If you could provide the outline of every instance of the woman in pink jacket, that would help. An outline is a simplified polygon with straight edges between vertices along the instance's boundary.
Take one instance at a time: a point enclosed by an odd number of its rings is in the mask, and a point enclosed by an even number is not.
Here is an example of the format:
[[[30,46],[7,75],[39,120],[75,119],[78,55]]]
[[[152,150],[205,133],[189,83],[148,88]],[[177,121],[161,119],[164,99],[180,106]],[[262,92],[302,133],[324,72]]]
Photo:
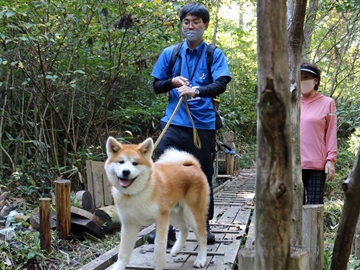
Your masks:
[[[334,178],[335,170],[335,164],[337,156],[337,121],[335,101],[331,98],[325,96],[317,91],[320,84],[320,71],[315,64],[307,63],[301,64],[301,106],[300,129],[300,147],[301,153],[302,175],[305,190],[304,199],[304,204],[323,204],[325,181],[329,181]]]

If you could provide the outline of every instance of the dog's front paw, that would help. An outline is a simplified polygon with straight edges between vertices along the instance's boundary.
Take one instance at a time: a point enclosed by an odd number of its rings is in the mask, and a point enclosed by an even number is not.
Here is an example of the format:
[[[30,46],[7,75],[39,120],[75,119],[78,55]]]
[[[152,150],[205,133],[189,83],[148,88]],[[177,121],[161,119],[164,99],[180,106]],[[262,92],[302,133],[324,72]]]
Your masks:
[[[205,259],[201,259],[197,258],[193,265],[195,268],[201,268],[205,267],[206,263],[206,257]]]
[[[181,248],[178,247],[180,246],[175,244],[172,248],[170,254],[174,257],[178,255],[180,253],[181,249]]]
[[[124,262],[123,264],[120,260],[116,260],[118,261],[114,264],[113,263],[113,267],[110,269],[115,270],[123,270],[125,269]]]

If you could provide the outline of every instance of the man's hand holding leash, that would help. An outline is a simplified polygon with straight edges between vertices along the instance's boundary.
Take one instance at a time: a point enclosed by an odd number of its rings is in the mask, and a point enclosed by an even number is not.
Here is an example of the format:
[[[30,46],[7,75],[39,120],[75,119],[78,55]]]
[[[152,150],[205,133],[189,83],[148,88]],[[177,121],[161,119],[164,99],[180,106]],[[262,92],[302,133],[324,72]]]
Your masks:
[[[174,77],[172,80],[172,85],[175,87],[180,87],[185,85],[189,85],[188,79],[182,76],[176,76],[178,77]]]

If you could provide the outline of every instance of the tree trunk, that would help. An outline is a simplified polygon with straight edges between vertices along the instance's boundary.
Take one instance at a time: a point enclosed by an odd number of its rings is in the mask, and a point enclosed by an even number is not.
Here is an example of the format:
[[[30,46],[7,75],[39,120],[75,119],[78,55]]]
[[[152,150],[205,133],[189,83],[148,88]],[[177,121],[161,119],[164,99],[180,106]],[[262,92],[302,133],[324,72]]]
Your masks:
[[[219,22],[218,15],[220,10],[220,6],[221,6],[220,0],[217,0],[216,3],[216,9],[214,23],[214,29],[212,41],[212,44],[216,45],[217,34]]]
[[[289,269],[290,253],[290,242],[292,202],[292,174],[290,118],[289,74],[288,57],[288,50],[286,18],[287,18],[286,1],[277,0],[267,1],[258,0],[257,13],[257,32],[258,80],[258,118],[257,143],[256,224],[256,232],[255,247],[256,251],[255,264],[255,269],[279,270]]]
[[[360,190],[360,149],[359,149],[355,163],[351,172],[348,178],[344,182],[342,186],[345,196],[344,204],[339,225],[335,242],[330,270],[346,270],[349,257],[352,248],[352,244],[360,209],[360,198],[359,194]]]
[[[302,217],[303,195],[304,189],[302,181],[302,177],[300,151],[299,128],[300,124],[300,83],[300,67],[303,30],[306,7],[307,0],[302,0],[294,1],[292,0],[288,2],[288,29],[289,51],[290,88],[291,98],[290,108],[292,139],[292,150],[293,186],[294,194],[293,201],[294,203],[292,213],[292,223],[291,244],[294,246],[302,246]]]
[[[316,16],[318,9],[319,4],[319,0],[309,0],[309,5],[308,7],[306,20],[304,30],[304,40],[302,45],[302,49],[303,55],[302,57],[304,62],[308,62],[312,60],[309,59],[311,40],[312,40],[312,35],[314,31],[315,27],[315,22]]]

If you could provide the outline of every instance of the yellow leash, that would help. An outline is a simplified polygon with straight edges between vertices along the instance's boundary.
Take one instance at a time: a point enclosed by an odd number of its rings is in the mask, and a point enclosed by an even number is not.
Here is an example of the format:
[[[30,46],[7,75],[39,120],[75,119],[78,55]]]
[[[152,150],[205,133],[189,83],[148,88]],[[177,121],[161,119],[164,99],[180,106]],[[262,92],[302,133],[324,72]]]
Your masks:
[[[158,138],[154,145],[154,149],[156,149],[159,143],[163,137],[169,126],[171,122],[174,117],[180,106],[182,101],[184,101],[189,118],[193,128],[193,132],[194,144],[197,149],[201,149],[201,147],[202,147],[200,138],[194,124],[193,117],[192,119],[191,113],[188,106],[187,99],[182,96],[181,96],[177,105],[175,109],[169,120],[161,133]]]

